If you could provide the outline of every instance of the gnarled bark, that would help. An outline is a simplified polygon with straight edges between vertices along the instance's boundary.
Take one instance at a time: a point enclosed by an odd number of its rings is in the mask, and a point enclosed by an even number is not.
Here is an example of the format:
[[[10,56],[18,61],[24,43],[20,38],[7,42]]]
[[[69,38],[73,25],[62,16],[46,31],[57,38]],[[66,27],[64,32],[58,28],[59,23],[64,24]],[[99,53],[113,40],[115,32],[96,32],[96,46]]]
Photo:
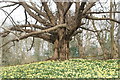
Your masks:
[[[69,41],[65,40],[60,41],[56,40],[54,43],[54,55],[50,58],[46,60],[64,60],[69,59]]]
[[[58,30],[60,31],[57,33],[59,33],[56,37],[56,39],[54,43],[54,55],[50,58],[46,60],[64,60],[69,59],[69,38],[67,38],[65,33],[63,32],[66,32],[64,28]]]

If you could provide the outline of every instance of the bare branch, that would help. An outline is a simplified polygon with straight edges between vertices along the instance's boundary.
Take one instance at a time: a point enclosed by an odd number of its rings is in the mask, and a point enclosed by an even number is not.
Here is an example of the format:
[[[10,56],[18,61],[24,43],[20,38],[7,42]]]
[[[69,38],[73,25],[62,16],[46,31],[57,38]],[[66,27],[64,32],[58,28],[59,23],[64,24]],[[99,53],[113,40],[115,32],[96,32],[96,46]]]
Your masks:
[[[51,43],[54,43],[55,39],[56,38],[52,35],[44,34],[40,34],[42,35],[33,35],[33,37],[38,38],[42,38],[42,39]]]
[[[33,24],[27,24],[23,25],[17,25],[13,27],[18,27],[22,28],[27,27],[32,27],[38,29],[42,29],[42,30],[47,28],[44,27],[39,25]]]
[[[74,36],[78,34],[78,33],[82,33],[82,30],[78,30],[77,32],[76,30],[72,36]]]
[[[0,7],[0,8],[4,8],[14,6],[17,4],[15,3],[13,4],[12,4]]]
[[[62,2],[55,2],[57,7],[59,18],[59,22],[58,23],[60,24],[65,23],[65,17],[63,13],[64,13],[64,8]]]
[[[74,2],[69,2],[64,5],[66,7],[64,11],[63,16],[65,16],[68,11],[73,3]]]
[[[33,28],[36,29],[40,29],[41,30],[50,29],[48,28],[37,25],[33,24],[27,24],[25,25],[17,25],[12,27],[8,29],[4,29],[4,32],[2,32],[1,31],[0,36],[5,37],[11,32],[13,31],[24,32],[28,33],[33,32],[35,32],[35,30],[27,29],[27,27]],[[56,34],[55,30],[54,33],[52,30],[51,32],[47,32],[53,35],[57,35]],[[24,28],[25,28],[25,29],[24,30]],[[14,33],[13,32],[13,34],[14,34]]]
[[[87,19],[96,20],[108,20],[113,21],[119,24],[120,24],[120,22],[114,19],[108,18],[100,18],[92,16],[86,16]]]
[[[19,5],[13,9],[7,16],[1,25],[2,26],[10,15],[21,5]]]
[[[24,10],[25,18],[25,24],[29,23],[28,22],[28,21],[27,18],[28,20],[27,12],[28,11]]]
[[[11,42],[15,41],[13,40],[11,40],[7,42],[1,46],[0,47],[1,48],[5,46]]]
[[[5,0],[2,0],[4,1],[0,1],[0,3],[13,3],[20,4],[20,2],[12,1],[7,0],[9,1]]]
[[[62,13],[64,13],[64,9],[62,3],[63,2],[56,2],[57,8],[59,11],[60,9]]]
[[[55,30],[59,28],[64,28],[62,27],[66,28],[68,26],[65,24],[59,24],[61,25],[57,25],[55,26],[44,30],[32,32],[27,34],[20,37],[19,36],[19,40],[24,39],[33,35],[36,35],[49,32]]]
[[[25,5],[28,5],[24,2],[21,3],[22,5],[28,13],[28,14],[38,21],[39,22],[46,26],[54,26],[49,23],[45,21],[47,20],[42,19],[40,16],[38,16],[31,11],[28,6]]]
[[[13,33],[14,35],[18,37],[15,33],[11,32],[13,31],[24,32],[28,33],[33,32],[35,32],[33,30],[29,29],[21,29],[18,27],[13,27],[9,29],[4,29],[5,31],[1,33],[0,34],[1,37],[6,37],[9,33]]]
[[[30,51],[32,48],[34,44],[34,36],[33,38],[32,43],[30,47],[27,51]]]
[[[90,2],[87,6],[86,4],[85,10],[84,8],[83,14],[87,14],[85,13],[90,10],[95,4],[97,2]]]
[[[77,13],[79,9],[80,2],[76,2],[75,5],[75,13],[77,16]]]
[[[47,14],[46,16],[45,12],[43,12],[40,10],[34,5],[31,6],[27,4],[26,5],[37,13],[47,19],[48,19]]]
[[[54,16],[48,7],[47,2],[42,2],[42,4],[44,7],[44,9],[50,21],[54,26],[55,24],[55,20]]]
[[[73,33],[79,28],[82,23],[81,22],[83,14],[82,13],[84,10],[84,8],[86,4],[86,2],[81,2],[81,5],[80,5],[75,17],[76,19],[75,20],[76,24],[75,22],[75,27],[71,28],[70,34],[68,35],[72,36]],[[77,7],[78,7],[78,6],[77,5]]]
[[[93,32],[97,32],[88,28],[82,27],[78,27],[84,30],[90,31]]]
[[[88,12],[85,14],[100,14],[111,13],[120,13],[120,11],[116,11],[114,12]]]
[[[51,43],[53,43],[55,40],[54,36],[45,34],[40,34],[42,35],[33,35],[30,37],[41,38]],[[10,40],[1,46],[0,47],[1,48],[5,46],[11,42],[15,43],[14,42],[14,41],[18,41],[24,39],[26,39],[22,37],[20,38],[16,38],[12,40]]]
[[[11,17],[8,12],[7,13],[4,9],[0,9],[5,13],[5,15],[9,17],[7,18],[9,18],[13,25],[17,25],[16,24],[13,18],[12,19],[12,15]],[[1,26],[3,25],[5,21],[4,20]],[[8,16],[8,15],[9,15],[10,16]]]
[[[86,2],[82,2],[79,8],[78,12],[76,16],[76,27],[79,27],[80,26],[80,22],[82,18],[82,13],[86,4]]]

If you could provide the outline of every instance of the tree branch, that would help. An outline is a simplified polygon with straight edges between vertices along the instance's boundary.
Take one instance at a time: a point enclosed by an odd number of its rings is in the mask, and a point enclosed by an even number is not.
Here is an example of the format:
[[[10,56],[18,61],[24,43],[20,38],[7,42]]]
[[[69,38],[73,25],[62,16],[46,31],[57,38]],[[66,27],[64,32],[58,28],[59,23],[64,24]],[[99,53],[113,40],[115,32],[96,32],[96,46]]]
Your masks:
[[[67,6],[66,7],[64,11],[63,16],[65,16],[73,3],[74,2],[69,2],[67,3],[63,6]]]
[[[42,4],[44,7],[44,9],[50,21],[54,26],[55,24],[55,20],[54,16],[48,7],[47,2],[42,2]]]
[[[83,14],[87,14],[85,13],[91,9],[91,7],[93,7],[96,2],[97,1],[95,0],[95,2],[91,2],[87,5],[86,6],[83,12]]]
[[[86,16],[87,19],[96,20],[108,20],[113,21],[119,24],[120,24],[120,22],[114,19],[108,18],[100,18],[92,16]]]
[[[14,6],[17,4],[15,3],[8,5],[0,7],[0,8],[4,8]]]
[[[9,19],[9,18],[13,25],[16,25],[15,21],[14,20],[11,15],[9,15],[9,13],[3,9],[1,9],[5,13],[6,16],[8,16]],[[1,27],[5,23],[6,20],[3,21],[3,23],[1,24]],[[9,15],[9,16],[8,15]]]
[[[13,9],[6,17],[1,25],[2,26],[10,15],[21,5],[19,5]]]
[[[39,21],[37,22],[39,22],[46,26],[54,26],[50,24],[51,23],[45,22],[47,21],[43,19],[39,16],[35,14],[31,11],[27,5],[27,3],[23,2],[21,2],[22,6],[23,6],[30,16],[31,16],[35,19]]]
[[[49,35],[45,34],[41,34],[43,35],[33,35],[30,37],[40,38],[45,39],[43,40],[47,41],[51,43],[54,43],[55,39],[54,36]],[[19,38],[16,38],[12,40],[10,40],[1,46],[0,47],[1,48],[5,46],[11,42],[18,41],[24,39],[23,37]]]
[[[82,33],[82,30],[78,30],[77,32],[76,30],[72,36],[74,36],[78,34],[78,33]]]
[[[31,6],[27,4],[26,5],[37,13],[47,19],[48,19],[47,14],[46,16],[45,12],[43,12],[40,10],[34,5]]]
[[[85,1],[84,3],[84,0],[83,1],[82,3],[81,1],[81,5],[80,5],[75,17],[76,18],[75,21],[75,27],[71,28],[69,36],[73,36],[71,35],[79,28],[82,23],[81,22],[83,14],[82,13],[84,10],[84,8],[86,4],[86,0]],[[78,7],[78,6],[77,5],[77,7]]]
[[[29,37],[33,35],[39,35],[40,34],[49,32],[55,30],[59,28],[65,27],[66,29],[67,25],[65,24],[59,24],[61,25],[57,25],[55,26],[44,30],[32,32],[20,37],[20,39],[23,39]]]
[[[103,13],[101,14],[110,13],[120,13],[120,11],[116,11],[114,12],[88,12],[85,14],[100,14]]]
[[[52,35],[44,34],[40,34],[42,35],[33,35],[33,37],[38,38],[40,38],[51,43],[54,43],[55,39],[56,38]]]

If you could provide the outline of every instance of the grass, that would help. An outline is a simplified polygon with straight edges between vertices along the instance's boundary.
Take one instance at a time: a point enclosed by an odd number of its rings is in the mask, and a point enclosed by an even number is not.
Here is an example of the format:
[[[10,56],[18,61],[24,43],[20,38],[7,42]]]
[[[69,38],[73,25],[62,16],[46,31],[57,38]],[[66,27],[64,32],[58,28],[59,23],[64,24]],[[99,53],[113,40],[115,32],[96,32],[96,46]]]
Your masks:
[[[107,61],[99,60],[93,60],[77,59],[69,59],[71,60],[59,61],[47,61],[39,62],[28,64],[20,65],[5,67],[0,67],[1,68],[0,75],[1,75],[0,77],[3,78],[118,78],[118,76],[120,68],[118,64],[119,61],[120,63],[120,60],[105,60]]]

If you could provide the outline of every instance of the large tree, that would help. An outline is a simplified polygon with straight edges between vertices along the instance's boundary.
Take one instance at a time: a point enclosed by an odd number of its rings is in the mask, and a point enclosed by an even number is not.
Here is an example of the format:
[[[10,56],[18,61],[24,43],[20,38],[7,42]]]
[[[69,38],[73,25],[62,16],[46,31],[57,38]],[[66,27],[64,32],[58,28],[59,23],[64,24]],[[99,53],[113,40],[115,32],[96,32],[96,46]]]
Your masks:
[[[0,33],[0,34],[2,37],[6,37],[8,34],[16,32],[20,32],[24,34],[18,34],[20,35],[15,34],[17,38],[13,39],[6,43],[22,40],[28,38],[28,37],[41,38],[51,43],[53,43],[54,47],[54,54],[52,58],[49,58],[55,60],[57,59],[64,60],[69,58],[69,41],[71,40],[72,36],[74,36],[78,33],[79,33],[83,32],[78,29],[80,28],[94,32],[98,32],[97,31],[91,30],[81,26],[85,24],[85,23],[81,22],[84,20],[82,19],[97,20],[108,20],[116,22],[120,24],[120,22],[114,19],[112,19],[109,17],[99,18],[99,17],[92,16],[91,14],[95,14],[110,13],[111,12],[107,12],[92,12],[92,6],[93,8],[96,4],[97,0],[83,0],[80,2],[56,2],[59,0],[51,0],[51,2],[55,4],[56,10],[57,11],[52,11],[54,10],[50,9],[52,5],[49,4],[50,0],[49,2],[45,2],[45,0],[41,0],[37,1],[40,3],[28,2],[18,0],[18,2],[12,1],[0,1],[0,3],[9,3],[11,4],[7,4],[1,7],[0,7],[2,11],[4,11],[7,15],[6,19],[7,18],[10,17],[11,19],[11,16],[12,12],[16,10],[17,8],[21,6],[24,8],[25,20],[25,24],[20,25],[15,23],[15,20],[12,19],[13,24],[14,23],[13,27],[12,27],[8,29],[4,29],[4,32]],[[8,13],[3,9],[7,7],[15,6],[17,5],[11,12],[11,13]],[[34,24],[29,22],[28,19],[28,15],[35,19],[36,21],[36,23]],[[75,5],[75,12],[71,13],[70,9],[72,5]],[[116,11],[117,12],[112,12],[111,13],[120,13]],[[3,24],[5,21],[4,19]],[[33,29],[30,29],[31,28]]]

